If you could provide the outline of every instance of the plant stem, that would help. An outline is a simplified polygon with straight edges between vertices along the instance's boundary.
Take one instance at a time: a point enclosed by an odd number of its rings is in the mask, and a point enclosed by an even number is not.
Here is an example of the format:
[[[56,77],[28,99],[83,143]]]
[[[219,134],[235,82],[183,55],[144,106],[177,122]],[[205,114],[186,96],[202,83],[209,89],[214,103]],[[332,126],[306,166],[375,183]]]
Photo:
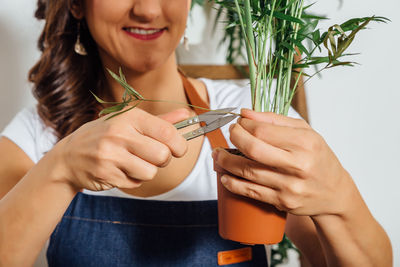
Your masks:
[[[245,24],[242,18],[241,20],[241,24],[247,38],[247,42],[246,47],[248,56],[249,72],[249,76],[251,85],[252,97],[252,105],[254,110],[255,108],[256,82],[257,69],[256,65],[255,56],[255,43],[253,29],[253,23],[252,18],[250,0],[244,0],[244,12]],[[241,10],[237,0],[235,0],[236,7],[240,18],[241,18]]]
[[[154,100],[148,99],[142,98],[144,99],[137,99],[130,102],[130,103],[134,102],[138,102],[134,105],[136,106],[140,104],[142,102],[147,102],[166,103],[183,105],[199,109],[209,111],[213,111],[218,112],[217,110],[213,110],[211,109],[198,106],[182,102],[165,100]],[[234,115],[241,116],[240,114],[232,112],[219,112],[225,114],[230,114]]]

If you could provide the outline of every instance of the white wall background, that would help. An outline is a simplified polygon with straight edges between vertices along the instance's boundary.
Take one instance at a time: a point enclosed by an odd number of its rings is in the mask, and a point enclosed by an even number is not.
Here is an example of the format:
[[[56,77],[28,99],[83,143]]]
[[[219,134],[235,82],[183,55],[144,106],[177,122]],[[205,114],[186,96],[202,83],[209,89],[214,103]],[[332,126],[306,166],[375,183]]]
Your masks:
[[[400,196],[398,189],[400,185],[400,177],[398,168],[400,164],[400,122],[397,115],[400,98],[400,87],[398,83],[400,57],[398,47],[400,40],[399,34],[400,22],[397,13],[400,9],[400,0],[371,0],[355,1],[345,0],[342,9],[338,10],[336,1],[320,0],[314,7],[319,13],[326,14],[333,19],[327,24],[340,23],[354,16],[380,15],[388,17],[393,21],[388,24],[372,24],[369,30],[361,33],[353,46],[352,51],[363,53],[355,59],[363,65],[352,68],[341,68],[328,71],[320,79],[316,78],[307,84],[308,99],[311,124],[326,140],[341,160],[344,166],[352,175],[372,212],[389,234],[394,248],[395,266],[400,266],[400,216],[399,212]],[[33,18],[36,1],[20,0],[1,0],[0,7],[0,130],[6,125],[19,109],[34,102],[30,92],[30,86],[27,80],[27,72],[38,58],[39,54],[35,44],[43,25]],[[192,63],[223,64],[224,54],[215,49],[220,37],[210,34],[212,19],[198,9],[188,28],[188,34],[192,41],[191,52],[186,52],[179,48],[179,59],[184,63]],[[298,265],[292,262],[291,266]]]

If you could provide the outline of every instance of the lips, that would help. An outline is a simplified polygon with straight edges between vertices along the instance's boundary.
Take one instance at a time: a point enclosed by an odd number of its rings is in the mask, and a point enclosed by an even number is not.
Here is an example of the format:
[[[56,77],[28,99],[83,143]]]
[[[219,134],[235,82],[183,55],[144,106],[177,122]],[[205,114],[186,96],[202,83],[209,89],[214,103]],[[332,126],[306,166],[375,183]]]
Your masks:
[[[140,40],[144,40],[146,41],[150,40],[154,40],[158,38],[163,34],[166,29],[167,28],[156,29],[158,28],[148,28],[148,29],[136,27],[124,27],[123,30],[130,36]]]

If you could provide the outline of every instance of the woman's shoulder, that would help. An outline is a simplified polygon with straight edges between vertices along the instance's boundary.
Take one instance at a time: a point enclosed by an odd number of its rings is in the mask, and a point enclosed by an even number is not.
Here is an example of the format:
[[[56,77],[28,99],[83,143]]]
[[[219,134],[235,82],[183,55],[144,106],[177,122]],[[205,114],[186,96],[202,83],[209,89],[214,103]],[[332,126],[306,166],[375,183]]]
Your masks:
[[[0,134],[0,136],[5,136],[17,145],[36,163],[56,142],[56,138],[51,128],[47,127],[43,122],[38,113],[36,105],[31,105],[33,106],[26,107],[20,110]]]
[[[31,135],[35,134],[33,133],[34,129],[37,128],[38,124],[40,124],[40,119],[35,105],[34,105],[23,108],[19,111],[13,118],[5,128],[3,132],[3,134],[7,132],[11,132],[15,130],[15,134],[18,134],[18,129],[21,130],[26,130]]]

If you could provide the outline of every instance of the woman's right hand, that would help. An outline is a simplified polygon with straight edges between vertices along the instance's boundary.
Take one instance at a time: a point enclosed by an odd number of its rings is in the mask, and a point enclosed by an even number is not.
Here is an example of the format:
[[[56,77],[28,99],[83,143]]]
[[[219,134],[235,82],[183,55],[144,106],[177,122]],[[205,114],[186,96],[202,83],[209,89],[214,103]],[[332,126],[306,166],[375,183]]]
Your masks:
[[[137,108],[108,120],[103,117],[85,124],[70,135],[61,140],[55,147],[59,161],[58,170],[62,180],[67,182],[78,190],[85,189],[96,191],[108,190],[115,187],[125,189],[130,189],[138,187],[145,181],[153,179],[157,173],[159,167],[164,167],[168,164],[172,156],[181,157],[186,153],[187,147],[186,141],[171,123],[177,122],[187,118],[190,113],[185,109],[180,109],[157,117]]]

